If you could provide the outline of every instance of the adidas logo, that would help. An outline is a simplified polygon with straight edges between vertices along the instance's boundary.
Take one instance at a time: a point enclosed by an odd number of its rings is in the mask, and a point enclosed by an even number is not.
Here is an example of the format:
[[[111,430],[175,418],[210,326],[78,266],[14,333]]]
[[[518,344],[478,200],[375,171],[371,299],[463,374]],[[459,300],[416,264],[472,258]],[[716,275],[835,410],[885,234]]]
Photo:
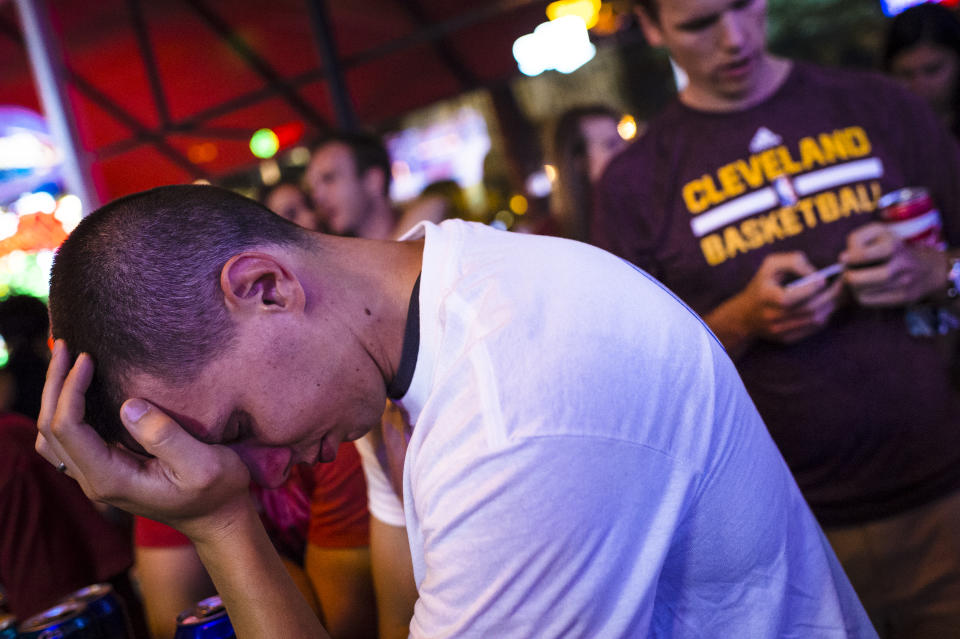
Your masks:
[[[770,148],[780,145],[782,141],[782,138],[765,127],[760,127],[753,136],[748,149],[753,153],[757,153]]]

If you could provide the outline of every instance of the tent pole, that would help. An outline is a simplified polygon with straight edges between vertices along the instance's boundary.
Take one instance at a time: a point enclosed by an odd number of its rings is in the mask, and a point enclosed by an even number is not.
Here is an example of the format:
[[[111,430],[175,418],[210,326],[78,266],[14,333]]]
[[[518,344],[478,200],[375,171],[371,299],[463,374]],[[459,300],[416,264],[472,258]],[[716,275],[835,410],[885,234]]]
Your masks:
[[[35,82],[54,141],[62,153],[64,179],[66,190],[80,198],[83,212],[88,213],[100,203],[90,177],[88,160],[83,152],[74,118],[66,95],[65,70],[64,59],[49,20],[49,11],[44,0],[16,0],[16,5],[19,13],[28,54]]]
[[[349,95],[344,76],[341,61],[337,53],[327,6],[326,0],[307,0],[311,20],[323,67],[326,72],[328,84],[333,105],[337,124],[343,130],[351,131],[357,129],[357,118]]]

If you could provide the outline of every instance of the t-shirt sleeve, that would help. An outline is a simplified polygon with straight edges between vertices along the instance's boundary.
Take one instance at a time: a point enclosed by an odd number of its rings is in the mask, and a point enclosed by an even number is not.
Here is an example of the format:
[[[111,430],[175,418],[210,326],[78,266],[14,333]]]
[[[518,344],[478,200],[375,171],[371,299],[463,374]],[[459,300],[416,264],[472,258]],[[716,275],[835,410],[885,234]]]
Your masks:
[[[367,505],[367,490],[359,456],[355,445],[351,441],[340,445],[336,459],[332,462],[315,464],[313,468],[315,485],[312,497],[308,539],[311,544],[325,548],[348,548],[369,546],[369,515]]]
[[[403,504],[394,491],[386,472],[380,462],[376,453],[375,445],[370,434],[354,442],[360,455],[367,486],[367,497],[370,514],[382,522],[397,527],[405,527]]]

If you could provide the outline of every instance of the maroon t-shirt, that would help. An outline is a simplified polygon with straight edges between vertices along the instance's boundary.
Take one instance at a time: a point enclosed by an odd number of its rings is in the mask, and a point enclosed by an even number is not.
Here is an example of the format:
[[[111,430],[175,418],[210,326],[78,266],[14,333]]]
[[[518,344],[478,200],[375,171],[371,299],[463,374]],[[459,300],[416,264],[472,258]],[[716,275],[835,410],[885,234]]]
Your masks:
[[[599,190],[593,241],[650,272],[702,315],[745,288],[767,254],[802,250],[817,268],[835,263],[851,231],[874,220],[878,196],[903,186],[927,186],[940,209],[949,244],[960,247],[960,158],[953,139],[924,104],[886,79],[872,74],[828,70],[797,63],[780,89],[760,105],[733,114],[694,111],[675,100],[649,126],[645,135],[610,164]],[[811,505],[824,525],[848,524],[886,516],[929,501],[960,486],[960,396],[950,387],[945,360],[932,340],[908,335],[902,309],[867,309],[853,304],[837,311],[826,329],[793,345],[759,341],[736,363],[746,386]]]
[[[74,590],[121,575],[131,566],[133,559],[131,540],[127,530],[106,520],[87,498],[74,480],[59,473],[33,449],[38,430],[31,419],[12,413],[0,413],[0,582],[6,588],[12,611],[21,621],[43,610]]]

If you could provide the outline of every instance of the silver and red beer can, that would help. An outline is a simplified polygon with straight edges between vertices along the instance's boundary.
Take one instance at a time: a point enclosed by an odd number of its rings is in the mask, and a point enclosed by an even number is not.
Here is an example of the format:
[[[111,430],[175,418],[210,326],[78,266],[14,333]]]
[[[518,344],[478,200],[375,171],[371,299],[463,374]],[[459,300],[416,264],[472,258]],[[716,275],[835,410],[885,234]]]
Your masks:
[[[906,187],[888,193],[880,197],[877,204],[879,218],[886,224],[889,229],[907,244],[945,249],[946,245],[940,213],[928,191],[921,187]]]
[[[92,619],[87,613],[84,604],[77,602],[63,602],[36,615],[25,620],[19,628],[19,639],[99,639],[99,635]]]

